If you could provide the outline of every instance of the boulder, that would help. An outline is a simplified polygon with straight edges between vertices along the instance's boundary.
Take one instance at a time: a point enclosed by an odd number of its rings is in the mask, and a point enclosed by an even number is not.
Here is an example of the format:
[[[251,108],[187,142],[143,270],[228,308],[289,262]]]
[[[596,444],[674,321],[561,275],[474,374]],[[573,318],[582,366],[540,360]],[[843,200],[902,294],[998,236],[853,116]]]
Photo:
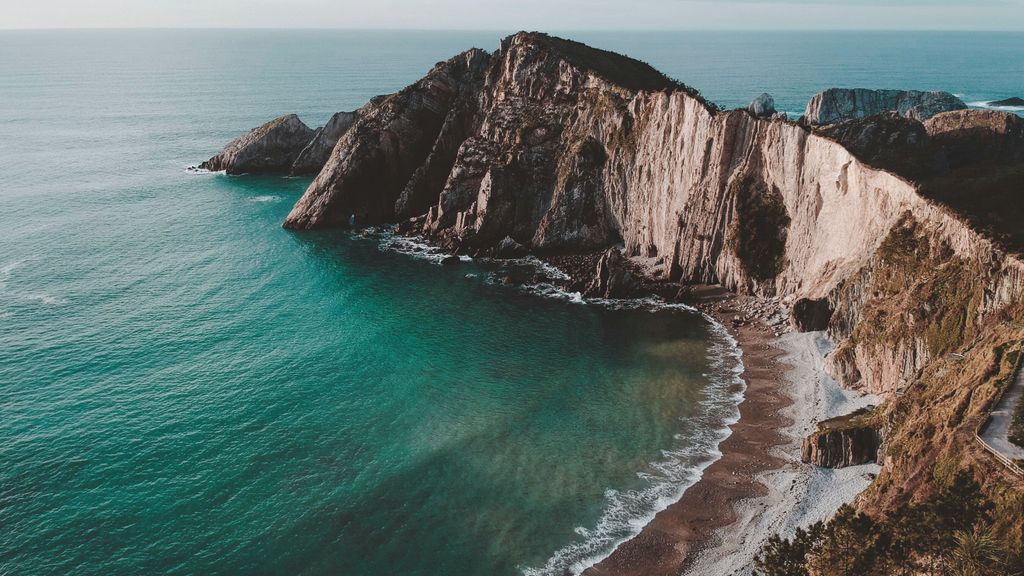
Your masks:
[[[242,135],[231,142],[218,154],[200,165],[201,168],[213,171],[225,171],[230,174],[253,173],[288,173],[296,159],[313,137],[314,131],[307,126],[293,113],[275,119]]]
[[[774,98],[768,93],[762,93],[757,97],[748,105],[747,110],[756,117],[771,118],[775,116],[777,112],[775,106]]]
[[[634,275],[628,260],[618,248],[613,247],[607,250],[598,261],[594,278],[584,292],[584,296],[603,298],[627,298],[635,296],[640,284]]]
[[[831,88],[815,95],[809,102],[805,111],[805,121],[810,124],[820,125],[861,118],[889,111],[895,112],[902,116],[923,121],[939,113],[952,110],[966,109],[966,104],[951,93],[935,91],[927,92],[919,91]]]

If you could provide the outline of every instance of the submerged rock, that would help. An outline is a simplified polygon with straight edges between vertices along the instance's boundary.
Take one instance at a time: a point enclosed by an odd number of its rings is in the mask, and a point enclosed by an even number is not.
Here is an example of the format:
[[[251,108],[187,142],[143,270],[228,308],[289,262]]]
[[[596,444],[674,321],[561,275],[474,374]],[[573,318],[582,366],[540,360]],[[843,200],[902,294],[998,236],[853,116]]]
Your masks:
[[[314,131],[306,125],[293,113],[275,119],[240,136],[227,145],[221,152],[199,166],[210,171],[225,171],[230,174],[253,173],[288,173],[296,159],[313,137]]]
[[[942,112],[967,108],[964,102],[951,93],[936,91],[927,92],[917,91],[831,88],[815,95],[808,103],[805,112],[805,121],[810,124],[830,124],[841,121],[861,118],[890,111],[909,118],[924,120]]]
[[[757,97],[748,105],[747,110],[753,115],[757,117],[770,118],[774,117],[777,113],[775,106],[775,102],[772,96],[767,93],[763,93]]]

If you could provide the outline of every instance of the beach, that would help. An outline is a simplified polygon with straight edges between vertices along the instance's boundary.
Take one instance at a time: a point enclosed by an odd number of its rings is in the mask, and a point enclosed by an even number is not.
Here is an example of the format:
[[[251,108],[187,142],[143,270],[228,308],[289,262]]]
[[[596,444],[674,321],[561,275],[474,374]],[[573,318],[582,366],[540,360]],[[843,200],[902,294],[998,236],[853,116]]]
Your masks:
[[[659,513],[636,537],[622,544],[608,557],[586,571],[586,575],[670,575],[687,574],[716,576],[750,574],[753,559],[766,539],[775,533],[790,536],[797,529],[828,518],[841,504],[852,501],[870,482],[880,468],[873,464],[836,470],[820,469],[800,462],[800,446],[804,437],[813,430],[817,422],[877,402],[876,398],[843,389],[824,372],[824,358],[831,346],[824,333],[794,333],[779,325],[772,303],[709,289],[694,294],[704,311],[727,328],[742,349],[746,390],[740,408],[740,420],[731,427],[731,435],[720,444],[721,458],[708,467],[699,481],[685,492],[680,500]]]

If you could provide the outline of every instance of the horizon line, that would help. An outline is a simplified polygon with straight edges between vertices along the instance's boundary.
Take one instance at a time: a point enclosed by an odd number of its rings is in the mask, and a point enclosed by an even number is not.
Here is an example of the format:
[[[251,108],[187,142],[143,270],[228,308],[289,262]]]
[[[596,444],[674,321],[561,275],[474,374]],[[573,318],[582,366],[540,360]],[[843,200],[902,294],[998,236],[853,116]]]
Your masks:
[[[23,27],[0,27],[0,32],[86,31],[151,31],[155,30],[176,31],[196,30],[209,31],[335,31],[358,32],[492,32],[509,33],[514,28],[416,28],[394,27],[286,27],[264,26],[231,27],[213,26],[117,26]],[[804,27],[784,28],[754,28],[736,27],[734,28],[560,28],[538,29],[518,28],[514,31],[593,32],[785,32],[820,32],[824,33],[847,32],[975,32],[998,33],[1023,33],[1024,28],[834,28],[808,28]]]

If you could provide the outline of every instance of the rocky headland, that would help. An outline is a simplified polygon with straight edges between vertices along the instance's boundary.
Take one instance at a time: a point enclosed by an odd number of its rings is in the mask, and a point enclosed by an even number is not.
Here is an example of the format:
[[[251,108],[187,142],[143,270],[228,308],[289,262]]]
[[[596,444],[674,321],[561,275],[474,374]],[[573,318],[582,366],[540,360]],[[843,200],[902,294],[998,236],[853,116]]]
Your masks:
[[[523,32],[505,39],[494,53],[473,49],[435,66],[423,79],[338,123],[313,147],[314,133],[293,116],[282,117],[238,139],[203,166],[232,172],[311,172],[323,157],[322,168],[283,224],[297,230],[396,223],[402,233],[420,235],[456,253],[498,257],[531,254],[574,266],[572,286],[595,296],[620,297],[651,291],[667,298],[692,299],[695,285],[715,285],[755,301],[752,312],[721,317],[739,330],[757,324],[778,335],[777,313],[785,313],[794,329],[824,331],[835,344],[825,366],[842,386],[879,395],[883,403],[871,412],[825,423],[806,440],[802,454],[813,463],[838,467],[877,459],[882,471],[855,503],[859,510],[879,514],[936,494],[948,469],[967,471],[993,496],[1024,488],[1024,481],[1002,467],[972,440],[1005,386],[1004,351],[1024,338],[1024,230],[1024,133],[1020,117],[1001,112],[969,109],[950,93],[832,89],[813,97],[801,122],[776,115],[771,97],[758,97],[748,109],[725,111],[703,99],[698,92],[633,59],[543,34]],[[690,557],[693,530],[662,531],[643,557],[605,563],[597,573],[678,573]],[[295,170],[296,160],[311,146],[310,160]]]

